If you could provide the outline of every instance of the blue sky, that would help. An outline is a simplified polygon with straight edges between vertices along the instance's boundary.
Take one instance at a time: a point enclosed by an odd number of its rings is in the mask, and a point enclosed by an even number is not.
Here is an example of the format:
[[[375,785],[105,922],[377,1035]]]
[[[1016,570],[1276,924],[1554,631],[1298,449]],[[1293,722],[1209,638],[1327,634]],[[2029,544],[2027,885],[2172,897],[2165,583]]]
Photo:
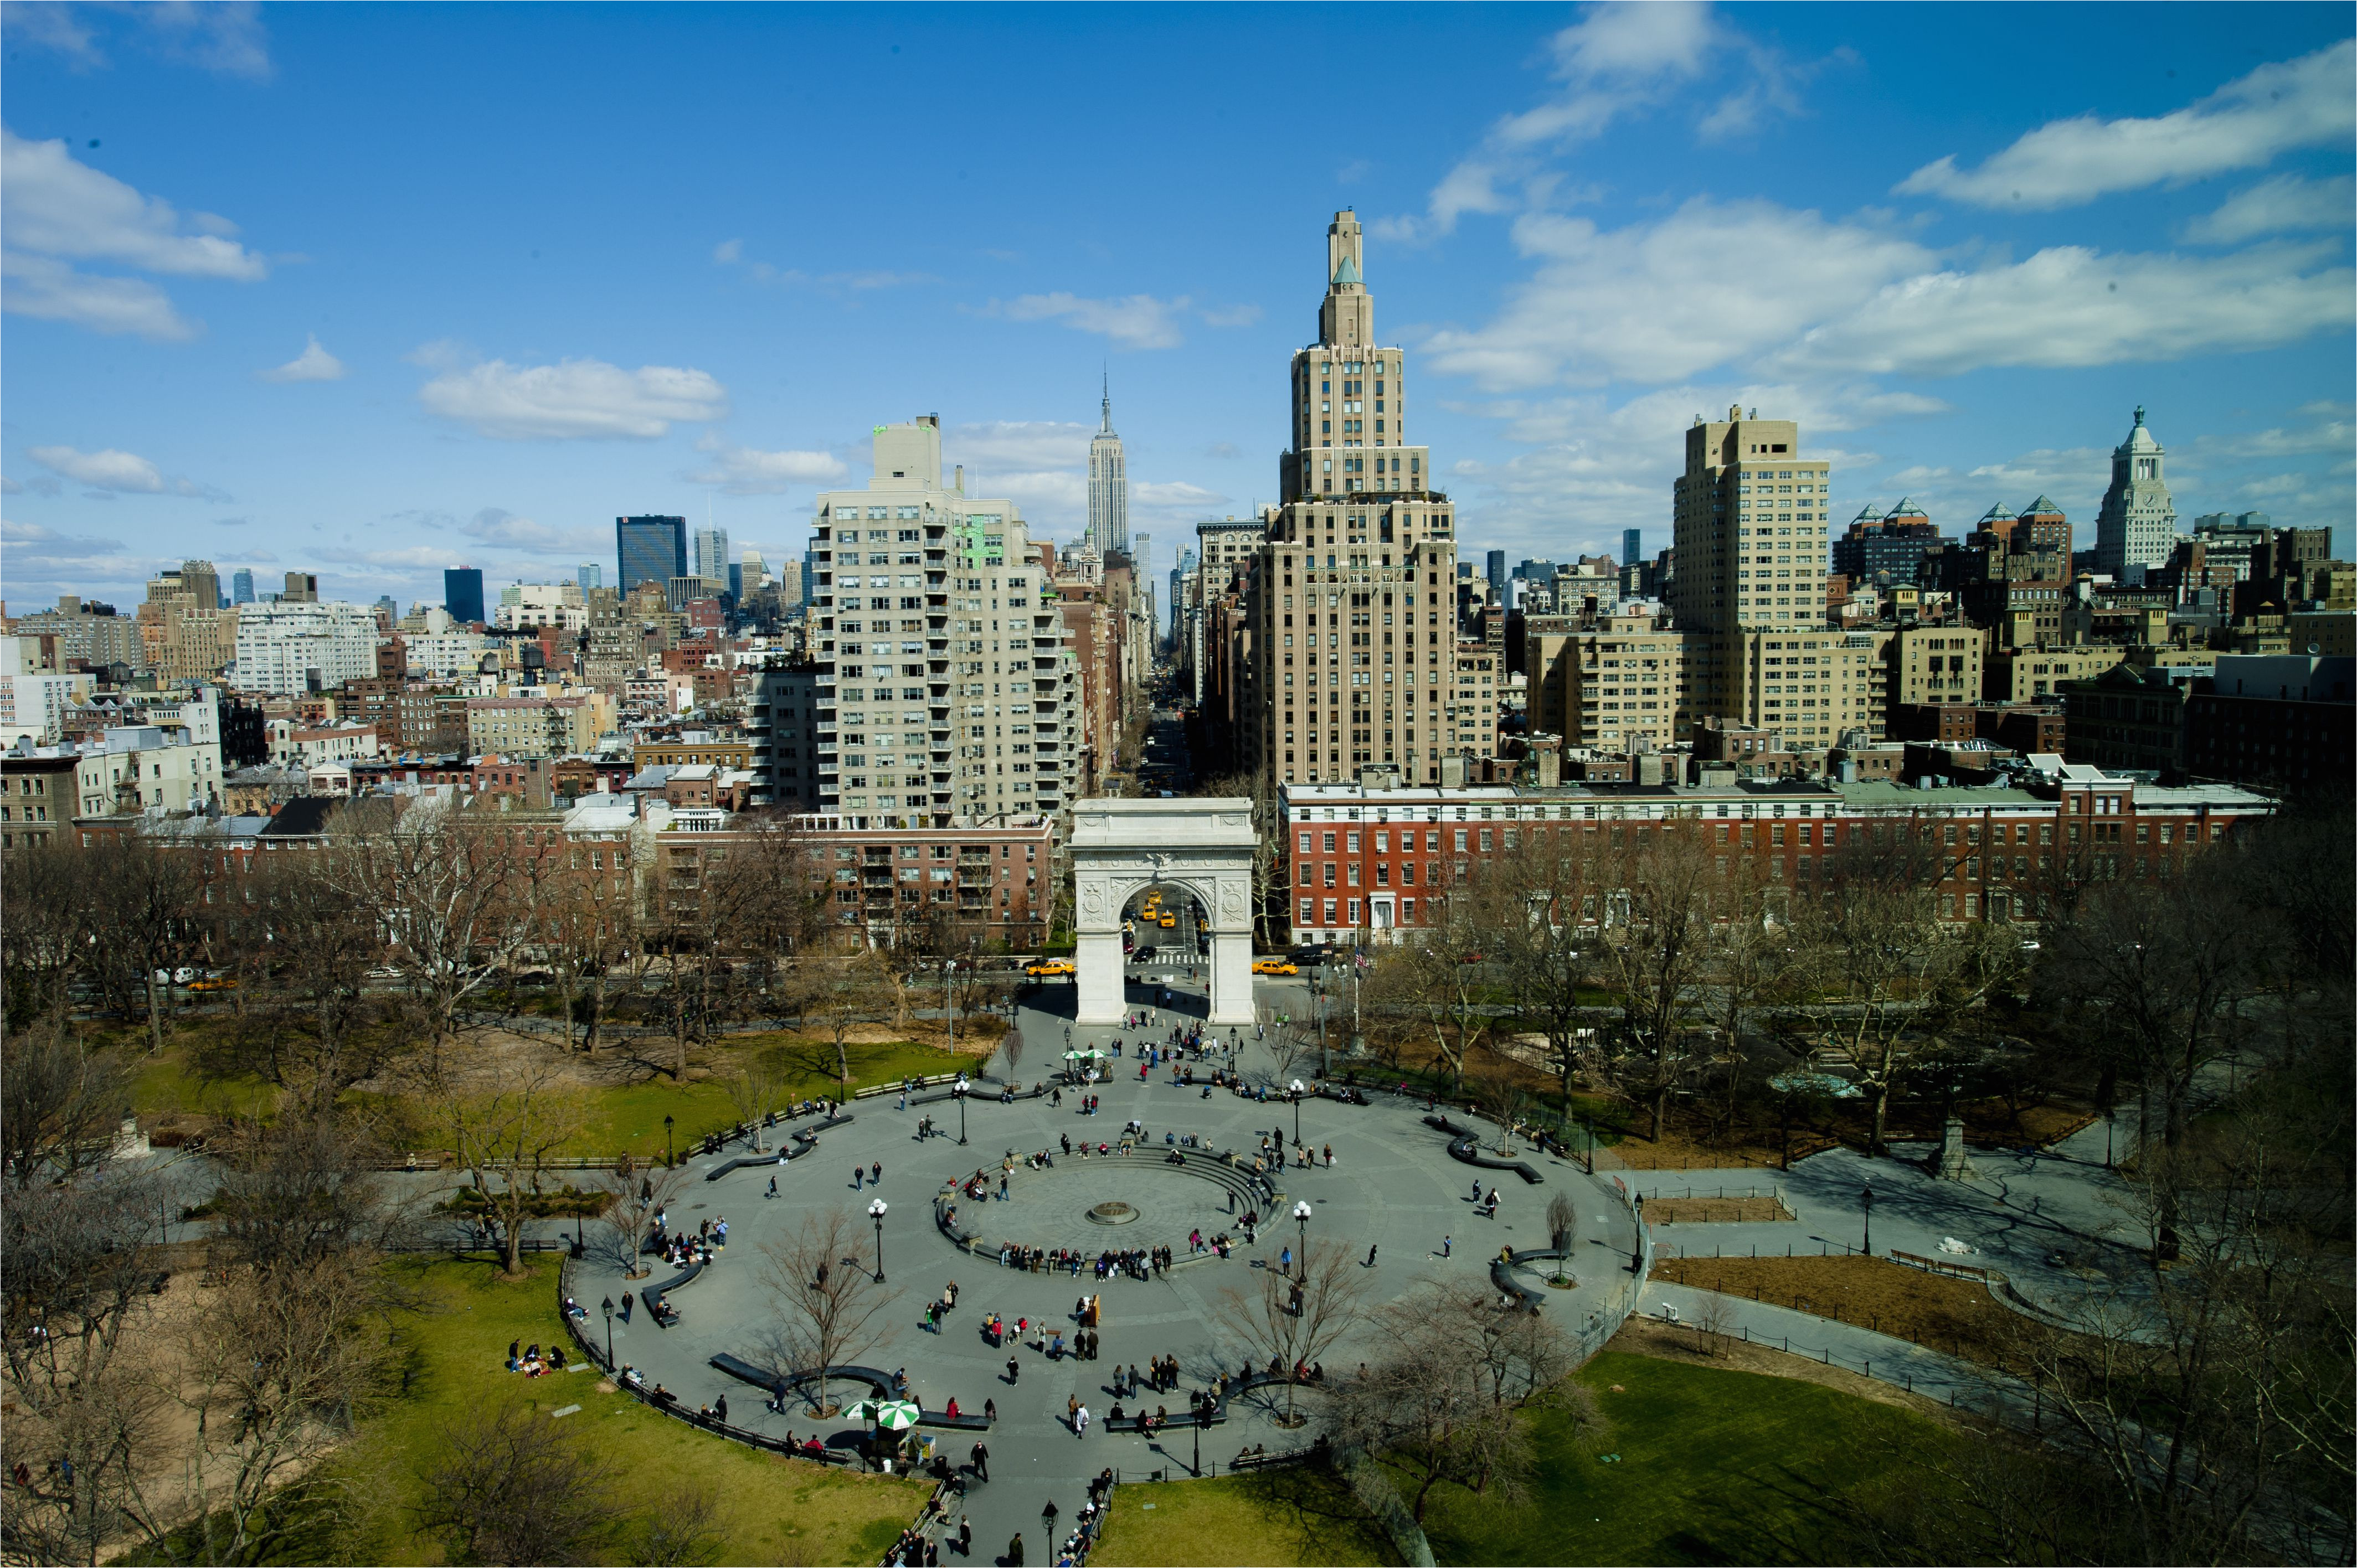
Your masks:
[[[865,478],[872,424],[938,411],[973,490],[1014,496],[1044,535],[1078,533],[1101,366],[1130,453],[1134,529],[1156,533],[1157,566],[1198,520],[1273,499],[1289,351],[1313,336],[1327,220],[1347,204],[1366,220],[1379,334],[1412,349],[1408,421],[1460,503],[1467,546],[1565,558],[1640,527],[1661,547],[1685,424],[1735,402],[1802,420],[1806,448],[1835,459],[1836,516],[1912,495],[1947,530],[2049,491],[2090,537],[2109,455],[2139,402],[2169,451],[2179,514],[2258,508],[2352,545],[2352,153],[2357,102],[2347,5],[1047,7],[6,5],[0,240],[6,246],[3,588],[18,610],[73,590],[135,604],[151,570],[188,554],[275,575],[314,569],[338,596],[438,600],[441,566],[467,561],[497,584],[610,560],[619,512],[705,514],[774,561],[802,548],[816,489]]]

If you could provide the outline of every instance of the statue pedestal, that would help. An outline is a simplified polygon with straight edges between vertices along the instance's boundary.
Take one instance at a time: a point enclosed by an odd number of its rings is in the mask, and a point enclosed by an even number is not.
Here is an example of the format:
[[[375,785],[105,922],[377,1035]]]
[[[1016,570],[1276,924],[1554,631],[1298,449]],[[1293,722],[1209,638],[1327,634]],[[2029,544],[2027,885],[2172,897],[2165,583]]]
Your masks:
[[[1960,1116],[1951,1115],[1946,1121],[1940,1148],[1930,1163],[1932,1172],[1939,1180],[1963,1180],[1976,1174],[1965,1152],[1963,1122]]]

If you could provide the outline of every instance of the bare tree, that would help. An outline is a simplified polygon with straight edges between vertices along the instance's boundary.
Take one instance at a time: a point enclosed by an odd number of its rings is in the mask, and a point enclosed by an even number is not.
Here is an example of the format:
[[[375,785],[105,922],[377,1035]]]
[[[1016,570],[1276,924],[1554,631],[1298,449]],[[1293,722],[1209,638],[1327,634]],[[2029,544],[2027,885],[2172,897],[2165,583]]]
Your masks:
[[[1555,1333],[1520,1308],[1501,1308],[1482,1289],[1427,1281],[1416,1291],[1372,1315],[1376,1348],[1365,1372],[1341,1381],[1336,1392],[1334,1422],[1338,1443],[1375,1454],[1405,1472],[1412,1487],[1411,1509],[1420,1524],[1435,1490],[1446,1483],[1510,1501],[1521,1493],[1534,1459],[1520,1408],[1537,1398],[1555,1398],[1570,1412],[1576,1431],[1591,1434],[1599,1424],[1592,1398],[1583,1387],[1561,1380],[1569,1359]]]
[[[156,1270],[149,1242],[158,1217],[158,1191],[152,1179],[100,1170],[72,1183],[0,1190],[0,1273],[7,1286],[0,1300],[0,1345],[16,1408],[9,1420],[5,1452],[36,1477],[33,1485],[0,1487],[0,1546],[14,1562],[97,1563],[102,1551],[127,1534],[155,1540],[160,1526],[139,1485],[156,1457],[158,1398],[150,1381],[121,1354],[135,1308],[156,1286]]]
[[[1491,905],[1477,886],[1470,885],[1426,897],[1433,920],[1411,941],[1382,950],[1363,982],[1363,1004],[1418,1019],[1448,1073],[1451,1090],[1462,1082],[1470,1051],[1494,1026],[1497,1012],[1484,969],[1493,931],[1483,920]]]
[[[1577,1233],[1577,1204],[1567,1193],[1558,1191],[1550,1198],[1546,1210],[1546,1219],[1551,1246],[1560,1251],[1569,1251]]]
[[[827,1030],[834,1047],[837,1081],[847,1086],[852,1080],[847,1051],[847,1036],[852,1028],[893,1015],[900,1004],[900,987],[888,962],[876,950],[864,949],[848,956],[804,960],[797,968],[797,979],[805,999],[801,1009],[803,1015],[815,1021]]]
[[[386,950],[373,917],[341,890],[333,861],[340,851],[333,841],[321,849],[264,856],[247,880],[250,901],[240,908],[239,936],[249,950],[262,955],[253,971],[257,993],[250,997],[225,1048],[238,1068],[255,1072],[286,1090],[299,1114],[314,1119],[329,1112],[343,1090],[375,1075],[407,1048],[404,1031],[389,1026],[364,992],[369,973]]]
[[[100,947],[115,963],[136,963],[136,989],[144,1000],[151,1052],[160,1052],[169,1034],[172,989],[178,972],[191,962],[200,949],[203,930],[198,917],[201,888],[195,855],[176,847],[164,847],[137,832],[108,835],[86,852],[93,857],[89,889]]]
[[[1692,1070],[1682,1036],[1707,958],[1710,906],[1714,886],[1714,863],[1698,822],[1652,828],[1633,823],[1625,841],[1617,824],[1598,874],[1603,886],[1598,947],[1600,964],[1622,996],[1624,1049],[1598,1064],[1614,1082],[1649,1105],[1652,1142],[1662,1139],[1669,1101]]]
[[[462,1030],[466,1004],[499,975],[533,934],[529,900],[517,897],[524,882],[519,864],[539,852],[520,841],[532,832],[474,814],[440,798],[428,798],[397,812],[392,802],[357,804],[339,814],[337,848],[327,867],[339,890],[371,915],[389,940],[388,958],[423,1013],[427,1027],[426,1071],[433,1082],[447,1069],[447,1053]]]
[[[93,862],[80,850],[52,838],[0,854],[0,977],[5,977],[5,1023],[12,1036],[42,1016],[61,1030],[70,1015],[74,984],[90,977],[95,961],[94,927],[97,904],[91,886]]]
[[[356,1418],[379,1392],[394,1354],[380,1323],[370,1321],[365,1307],[375,1294],[370,1261],[342,1257],[238,1270],[226,1285],[210,1295],[189,1337],[179,1398],[197,1422],[188,1456],[205,1562],[264,1562],[304,1519],[282,1489],[351,1434]]]
[[[578,1133],[584,1113],[579,1091],[544,1066],[492,1069],[453,1085],[439,1100],[439,1110],[461,1165],[473,1173],[477,1188],[500,1228],[505,1270],[511,1276],[521,1273],[522,1238],[548,1162]]]
[[[870,1240],[857,1217],[839,1208],[808,1217],[798,1230],[764,1244],[761,1280],[775,1308],[778,1320],[771,1347],[774,1369],[781,1377],[807,1373],[814,1378],[813,1412],[822,1415],[834,1413],[826,1400],[827,1372],[888,1341],[895,1326],[889,1313],[901,1292],[875,1279]]]
[[[1499,918],[1491,922],[1496,964],[1514,991],[1517,1015],[1540,1025],[1557,1067],[1560,1090],[1566,1114],[1581,1054],[1579,1047],[1591,1015],[1587,997],[1596,985],[1599,967],[1594,871],[1584,834],[1575,839],[1569,825],[1553,829],[1535,824],[1517,832],[1514,846],[1481,870]]]
[[[1884,1153],[1889,1106],[1918,1072],[1949,1054],[1943,1031],[1963,1012],[2010,980],[2019,962],[2019,941],[2006,927],[1973,921],[1952,930],[1943,918],[1936,888],[1949,867],[1936,822],[1925,820],[1901,825],[1895,843],[1871,843],[1854,833],[1846,849],[1825,861],[1826,878],[1818,897],[1794,908],[1795,964],[1807,993],[1794,1007],[1820,1045],[1846,1058],[1853,1080],[1871,1102],[1870,1153]]]
[[[288,1117],[268,1124],[242,1127],[219,1153],[219,1178],[214,1198],[217,1251],[240,1263],[266,1270],[307,1267],[393,1242],[407,1217],[376,1168],[385,1152],[364,1128],[347,1122]]]
[[[0,1151],[5,1151],[9,1173],[19,1188],[69,1176],[108,1156],[117,1122],[130,1101],[132,1080],[122,1061],[113,1052],[93,1052],[48,1016],[42,1016],[0,1038]]]
[[[1285,1426],[1297,1426],[1295,1369],[1320,1361],[1328,1350],[1357,1327],[1364,1317],[1365,1278],[1342,1243],[1318,1240],[1308,1243],[1293,1277],[1273,1269],[1261,1270],[1254,1283],[1229,1287],[1214,1305],[1213,1320],[1221,1329],[1245,1347],[1256,1369],[1265,1361],[1286,1379]]]
[[[699,1479],[666,1488],[653,1507],[641,1516],[630,1538],[628,1561],[650,1568],[696,1568],[719,1562],[726,1543],[720,1519],[718,1491],[711,1482]]]
[[[763,1147],[763,1122],[788,1099],[785,1082],[755,1053],[747,1051],[737,1064],[723,1076],[722,1082],[739,1120],[751,1129],[752,1148],[759,1153]]]
[[[579,1424],[556,1423],[522,1398],[471,1405],[439,1429],[436,1446],[419,1466],[425,1500],[417,1511],[421,1526],[444,1537],[452,1560],[495,1564],[578,1563],[598,1561],[600,1539],[609,1530],[617,1477],[578,1437]]]
[[[1010,1028],[1002,1040],[1001,1052],[1005,1060],[1007,1081],[1011,1084],[1017,1081],[1015,1076],[1025,1047],[1025,1039],[1019,1028]]]
[[[640,1263],[656,1213],[662,1211],[686,1183],[684,1167],[637,1162],[625,1155],[611,1170],[600,1173],[591,1185],[610,1197],[601,1217],[603,1230],[611,1240],[616,1261],[630,1278],[641,1277],[645,1271]]]

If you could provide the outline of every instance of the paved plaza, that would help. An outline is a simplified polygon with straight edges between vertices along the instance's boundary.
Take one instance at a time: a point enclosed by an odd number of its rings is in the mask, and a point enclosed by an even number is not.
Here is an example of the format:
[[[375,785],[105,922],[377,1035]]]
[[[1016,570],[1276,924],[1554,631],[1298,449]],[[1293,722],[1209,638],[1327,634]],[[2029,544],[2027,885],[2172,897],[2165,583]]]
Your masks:
[[[1424,1103],[1380,1092],[1367,1107],[1308,1098],[1298,1107],[1298,1134],[1317,1163],[1271,1174],[1281,1197],[1263,1206],[1257,1245],[1242,1243],[1246,1193],[1164,1160],[1168,1137],[1240,1153],[1247,1168],[1265,1135],[1294,1143],[1296,1107],[1218,1089],[1176,1087],[1167,1062],[1139,1080],[1137,1050],[1203,1015],[1200,983],[1179,976],[1151,1029],[1074,1027],[1071,1042],[1112,1050],[1097,1112],[1084,1115],[1081,1092],[1000,1103],[996,1058],[964,1108],[968,1143],[958,1144],[959,1108],[946,1101],[901,1108],[895,1095],[865,1098],[804,1156],[698,1179],[742,1151],[694,1161],[669,1218],[675,1232],[726,1216],[729,1240],[715,1265],[671,1296],[680,1319],[661,1328],[641,1311],[614,1324],[614,1354],[694,1409],[726,1396],[731,1425],[848,1442],[858,1423],[814,1420],[798,1401],[782,1416],[766,1410],[761,1391],[711,1366],[724,1354],[767,1365],[777,1309],[761,1283],[763,1245],[829,1209],[854,1216],[868,1237],[867,1205],[886,1200],[881,1262],[897,1297],[892,1337],[858,1362],[908,1374],[911,1393],[930,1412],[997,1405],[989,1433],[934,1432],[944,1453],[962,1463],[977,1434],[989,1444],[991,1481],[968,1489],[977,1558],[996,1558],[1019,1530],[1041,1552],[1041,1507],[1053,1500],[1069,1529],[1100,1470],[1189,1472],[1198,1434],[1185,1423],[1189,1391],[1244,1369],[1249,1352],[1214,1326],[1222,1293],[1252,1285],[1301,1234],[1290,1212],[1306,1200],[1310,1239],[1340,1241],[1361,1262],[1372,1246],[1372,1300],[1391,1300],[1429,1275],[1485,1281],[1501,1247],[1546,1247],[1545,1206],[1556,1191],[1571,1191],[1580,1210],[1575,1290],[1544,1292],[1544,1311],[1576,1332],[1591,1322],[1626,1279],[1636,1228],[1601,1176],[1523,1150],[1541,1183],[1452,1160],[1446,1135],[1424,1123]],[[1014,1272],[996,1262],[999,1240],[1048,1249],[1171,1248],[1180,1264],[1149,1280]],[[1175,1357],[1183,1371],[1178,1392],[1143,1397],[1181,1419],[1158,1439],[1104,1430],[1114,1369]],[[989,1342],[984,1320],[1028,1318],[1071,1337],[1078,1298],[1103,1293],[1100,1358],[1088,1362]],[[1027,1045],[1014,1076],[1027,1088],[1062,1063],[1072,988],[1034,987],[1015,1017]],[[1200,1434],[1205,1471],[1258,1446],[1280,1452],[1306,1440],[1270,1420],[1277,1397],[1234,1399],[1226,1423]],[[960,1251],[935,1224],[935,1197],[981,1169],[992,1197],[957,1197],[959,1223],[991,1244],[986,1256]],[[599,1335],[599,1300],[667,1277],[629,1283],[594,1245],[574,1282]],[[1233,1060],[1248,1085],[1271,1081],[1275,1063],[1242,1027]],[[1192,1230],[1235,1237],[1232,1256],[1189,1258]],[[924,1326],[924,1308],[955,1281],[959,1304],[935,1334]],[[1472,1200],[1476,1180],[1506,1185],[1497,1219],[1480,1218]],[[1099,1155],[1134,1118],[1146,1131],[1136,1153]],[[1132,973],[1130,1003],[1141,1010],[1161,1000],[1163,987]],[[1279,1007],[1306,1012],[1298,985],[1270,985]],[[1079,1437],[1066,1421],[1075,1398],[1096,1418]],[[1329,1375],[1361,1359],[1348,1341],[1326,1359]],[[1000,1201],[996,1176],[1010,1154],[1018,1162]],[[1045,1149],[1054,1168],[1027,1169],[1020,1161]],[[882,1163],[880,1187],[852,1173]],[[1226,1057],[1190,1064],[1200,1079]],[[920,1140],[919,1119],[929,1114],[937,1133]]]

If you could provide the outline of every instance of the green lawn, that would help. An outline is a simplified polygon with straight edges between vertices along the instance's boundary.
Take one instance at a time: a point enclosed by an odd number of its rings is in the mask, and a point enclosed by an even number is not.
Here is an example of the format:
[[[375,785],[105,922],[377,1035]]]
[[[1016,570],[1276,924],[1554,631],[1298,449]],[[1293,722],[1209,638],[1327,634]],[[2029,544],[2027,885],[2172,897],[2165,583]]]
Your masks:
[[[1609,1426],[1598,1446],[1575,1444],[1561,1417],[1536,1417],[1539,1471],[1525,1503],[1510,1509],[1459,1489],[1436,1488],[1424,1524],[1441,1563],[1770,1563],[1842,1561],[1842,1532],[1829,1508],[1832,1500],[1867,1488],[1922,1482],[1919,1463],[1936,1459],[1960,1439],[1942,1426],[1898,1409],[1797,1380],[1608,1351],[1577,1374],[1597,1393]]]
[[[665,1077],[649,1080],[593,1091],[587,1121],[570,1146],[575,1153],[599,1155],[660,1155],[665,1145],[664,1115],[673,1116],[674,1147],[735,1123],[739,1117],[723,1081],[716,1078],[676,1084]],[[751,1053],[784,1082],[787,1100],[848,1094],[834,1076],[833,1045],[770,1036],[753,1036],[730,1041],[730,1054]],[[934,1075],[950,1069],[953,1061],[974,1065],[974,1058],[953,1058],[940,1048],[904,1041],[847,1046],[853,1089],[896,1082],[905,1077]]]
[[[1331,1472],[1305,1468],[1160,1484],[1125,1485],[1115,1491],[1103,1538],[1090,1557],[1095,1568],[1183,1568],[1187,1565],[1265,1565],[1268,1568],[1300,1568],[1328,1564],[1387,1564],[1400,1562],[1381,1530]],[[1006,1543],[987,1542],[995,1557]]]
[[[168,1046],[161,1055],[149,1056],[136,1040],[128,1039],[115,1047],[137,1065],[133,1089],[133,1110],[148,1127],[174,1114],[210,1117],[250,1116],[267,1113],[274,1106],[279,1090],[264,1079],[248,1077],[221,1079],[202,1077],[190,1069],[188,1050],[182,1045]]]
[[[646,1506],[700,1484],[716,1491],[723,1543],[716,1560],[729,1563],[842,1563],[877,1561],[920,1506],[928,1487],[906,1479],[846,1474],[780,1458],[694,1431],[619,1393],[598,1393],[597,1373],[569,1373],[531,1381],[503,1369],[508,1342],[565,1343],[565,1334],[554,1306],[555,1262],[544,1262],[522,1283],[505,1282],[487,1262],[403,1259],[391,1264],[416,1304],[400,1318],[400,1333],[410,1356],[404,1395],[364,1421],[360,1436],[330,1463],[361,1503],[357,1521],[339,1542],[339,1561],[430,1564],[443,1561],[439,1541],[415,1532],[411,1509],[419,1498],[418,1461],[433,1451],[441,1423],[485,1402],[521,1394],[544,1412],[576,1402],[583,1408],[561,1420],[612,1465],[619,1478],[614,1511],[619,1531]],[[624,1562],[620,1547],[597,1560]]]

